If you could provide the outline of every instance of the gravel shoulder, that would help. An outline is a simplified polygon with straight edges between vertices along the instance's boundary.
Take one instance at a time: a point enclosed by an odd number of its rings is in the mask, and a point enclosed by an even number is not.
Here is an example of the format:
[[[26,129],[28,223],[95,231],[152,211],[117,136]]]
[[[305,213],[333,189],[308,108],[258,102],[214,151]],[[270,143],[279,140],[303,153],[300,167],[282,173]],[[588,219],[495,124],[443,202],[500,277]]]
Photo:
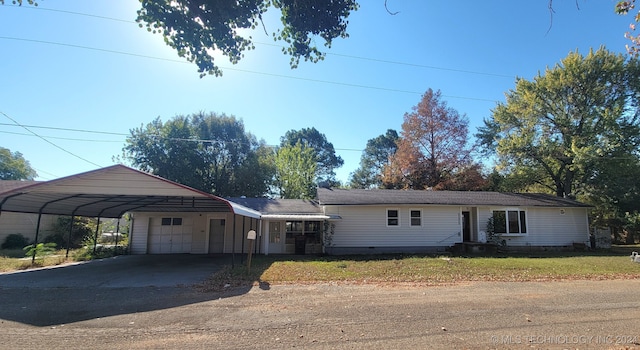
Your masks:
[[[0,288],[0,327],[4,348],[23,349],[45,346],[52,349],[94,348],[99,349],[169,349],[286,348],[299,347],[320,349],[437,348],[487,349],[492,348],[585,348],[640,349],[640,323],[637,318],[640,307],[640,280],[609,280],[603,281],[523,282],[478,282],[441,286],[388,285],[265,285],[216,293],[200,291],[193,287],[83,288]]]

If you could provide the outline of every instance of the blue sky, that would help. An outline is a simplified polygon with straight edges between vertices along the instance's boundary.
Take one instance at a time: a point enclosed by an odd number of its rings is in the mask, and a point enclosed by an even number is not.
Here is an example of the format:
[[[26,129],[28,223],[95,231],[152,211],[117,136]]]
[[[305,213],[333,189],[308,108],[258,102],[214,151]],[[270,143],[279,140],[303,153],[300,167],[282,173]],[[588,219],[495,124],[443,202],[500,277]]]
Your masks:
[[[632,17],[614,15],[615,0],[585,1],[554,1],[553,21],[547,7],[548,1],[458,1],[415,1],[387,0],[389,10],[399,12],[393,16],[386,12],[383,0],[360,1],[362,7],[349,18],[349,39],[336,39],[325,60],[316,64],[302,62],[297,70],[289,69],[289,58],[281,53],[280,46],[261,30],[252,33],[257,46],[237,65],[232,65],[223,57],[216,61],[223,68],[224,76],[199,78],[196,66],[185,61],[164,44],[161,36],[149,33],[134,22],[139,3],[134,0],[38,0],[40,7],[0,5],[0,46],[3,59],[0,65],[0,147],[21,152],[37,171],[39,180],[48,180],[111,165],[113,156],[119,155],[129,130],[147,123],[158,117],[164,120],[201,111],[234,115],[244,121],[246,130],[275,146],[287,130],[315,127],[331,141],[346,164],[338,172],[338,178],[344,182],[358,166],[360,155],[368,140],[383,134],[390,128],[400,131],[404,113],[409,112],[428,88],[440,90],[449,106],[467,115],[470,121],[470,137],[508,90],[513,89],[516,77],[531,79],[546,67],[555,65],[571,51],[586,52],[604,45],[611,51],[625,53],[625,34]],[[265,21],[267,31],[272,32],[278,28],[278,17],[268,16]]]

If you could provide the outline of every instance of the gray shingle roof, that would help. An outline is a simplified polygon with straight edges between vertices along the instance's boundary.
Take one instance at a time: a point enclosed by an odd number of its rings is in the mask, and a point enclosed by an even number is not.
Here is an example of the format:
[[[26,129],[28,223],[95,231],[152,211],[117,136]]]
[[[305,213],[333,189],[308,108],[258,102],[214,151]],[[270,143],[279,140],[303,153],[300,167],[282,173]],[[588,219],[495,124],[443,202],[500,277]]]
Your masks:
[[[280,214],[284,215],[289,214],[322,214],[323,212],[317,202],[309,200],[293,199],[279,199],[257,198],[244,198],[235,197],[228,199],[233,202],[268,215],[276,215]]]
[[[393,190],[375,189],[371,190],[347,189],[332,189],[318,188],[319,205],[361,205],[392,204],[396,205],[405,204],[446,205],[465,205],[482,206],[487,205],[498,206],[547,207],[589,207],[591,206],[574,200],[543,194],[517,193],[484,192],[458,191],[429,191],[407,190]]]

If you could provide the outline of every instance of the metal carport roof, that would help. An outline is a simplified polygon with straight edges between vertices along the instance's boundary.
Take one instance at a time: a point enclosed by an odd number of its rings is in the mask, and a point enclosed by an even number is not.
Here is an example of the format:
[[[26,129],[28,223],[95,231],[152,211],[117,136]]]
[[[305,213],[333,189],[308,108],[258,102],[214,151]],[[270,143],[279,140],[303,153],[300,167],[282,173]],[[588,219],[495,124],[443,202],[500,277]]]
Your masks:
[[[21,183],[13,182],[9,185],[0,187],[0,211],[61,215],[68,215],[109,218],[119,218],[126,212],[132,211],[159,212],[228,212],[259,219],[260,213],[231,201],[122,165],[115,165],[46,182],[27,182]]]

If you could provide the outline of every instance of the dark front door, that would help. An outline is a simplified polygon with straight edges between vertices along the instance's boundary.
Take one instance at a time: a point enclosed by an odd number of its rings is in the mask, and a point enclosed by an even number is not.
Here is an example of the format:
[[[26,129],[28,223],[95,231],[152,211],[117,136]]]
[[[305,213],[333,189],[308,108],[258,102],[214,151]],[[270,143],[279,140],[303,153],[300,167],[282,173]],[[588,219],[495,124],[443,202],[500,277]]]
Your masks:
[[[209,253],[211,254],[224,252],[224,243],[225,223],[225,219],[210,219],[209,228]]]
[[[463,242],[470,242],[471,240],[471,233],[470,216],[470,212],[466,211],[463,211],[462,214],[463,224],[462,222],[463,236]]]

